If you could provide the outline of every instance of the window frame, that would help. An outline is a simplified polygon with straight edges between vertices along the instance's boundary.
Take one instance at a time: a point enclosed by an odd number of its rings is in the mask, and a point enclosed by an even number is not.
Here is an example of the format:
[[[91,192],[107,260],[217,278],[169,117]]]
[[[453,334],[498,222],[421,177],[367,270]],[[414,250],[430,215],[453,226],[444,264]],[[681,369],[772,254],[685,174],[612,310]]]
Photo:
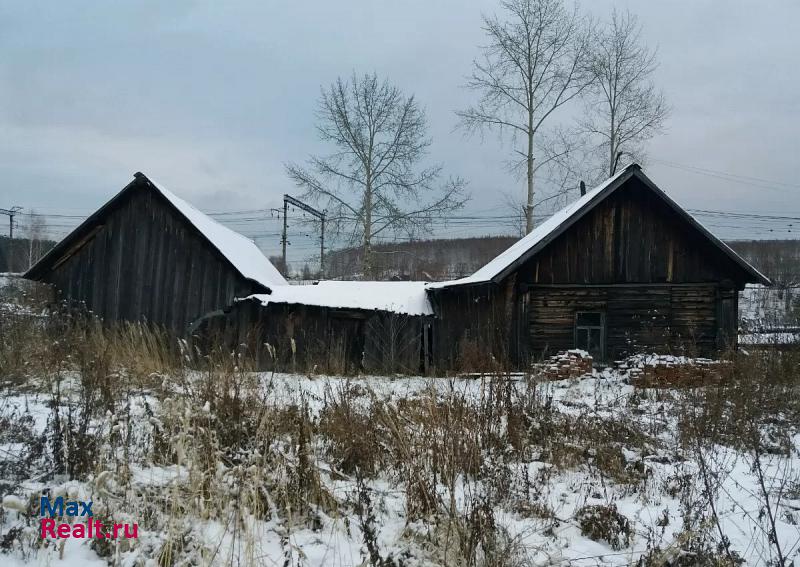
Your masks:
[[[573,326],[573,337],[575,348],[589,352],[588,348],[585,348],[579,345],[578,337],[581,330],[586,330],[587,334],[587,343],[588,343],[591,331],[595,331],[599,330],[600,334],[599,357],[592,355],[599,361],[604,361],[606,357],[606,312],[597,310],[581,310],[574,313]],[[590,325],[584,324],[578,325],[579,316],[584,315],[600,315],[600,321],[598,325]],[[587,344],[586,347],[590,346]]]

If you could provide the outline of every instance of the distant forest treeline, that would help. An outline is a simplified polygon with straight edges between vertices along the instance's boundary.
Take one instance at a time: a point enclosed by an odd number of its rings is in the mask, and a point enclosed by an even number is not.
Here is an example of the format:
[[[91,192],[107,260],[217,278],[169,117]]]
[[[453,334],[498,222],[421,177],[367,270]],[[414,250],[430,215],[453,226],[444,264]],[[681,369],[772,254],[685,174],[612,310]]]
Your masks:
[[[728,245],[770,279],[776,287],[790,287],[800,285],[800,240],[751,240],[749,241],[736,241],[728,242]]]
[[[24,272],[56,244],[55,241],[43,239],[16,238],[12,239],[7,236],[0,236],[0,273],[5,272]]]
[[[516,241],[516,237],[486,237],[420,241],[373,245],[375,261],[380,279],[413,279],[438,281],[466,276],[483,266]],[[728,243],[732,248],[780,287],[800,285],[800,240],[753,240],[749,241],[733,241]],[[333,279],[358,278],[361,254],[359,247],[330,252],[326,259],[326,277]]]
[[[438,281],[466,276],[477,270],[516,241],[516,237],[493,236],[453,239],[425,240],[373,245],[373,261],[378,279],[402,279]],[[358,276],[358,271],[361,264],[362,250],[358,248],[350,248],[330,252],[326,258],[326,277],[333,279],[345,279]]]

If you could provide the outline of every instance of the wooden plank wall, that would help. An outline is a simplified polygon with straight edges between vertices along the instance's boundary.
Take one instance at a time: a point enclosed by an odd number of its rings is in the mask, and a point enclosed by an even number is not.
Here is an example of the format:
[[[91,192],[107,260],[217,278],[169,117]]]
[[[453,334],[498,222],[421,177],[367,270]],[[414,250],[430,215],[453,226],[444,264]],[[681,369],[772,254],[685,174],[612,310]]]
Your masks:
[[[716,283],[726,280],[745,282],[749,277],[739,265],[735,263],[636,179],[632,179],[543,249],[533,258],[519,268],[520,282],[546,284],[566,283],[577,284],[642,283]]]
[[[263,306],[257,301],[238,301],[228,312],[208,319],[195,333],[198,344],[205,351],[215,344],[226,344],[226,348],[236,350],[243,344],[255,360],[258,370],[312,370],[350,374],[369,372],[418,374],[423,370],[423,328],[431,323],[429,318],[378,311],[353,310],[301,305],[271,304]],[[274,349],[275,359],[270,352],[270,348]]]
[[[72,254],[45,275],[42,280],[55,285],[63,299],[85,303],[87,308],[107,321],[133,321],[146,320],[183,335],[190,323],[206,313],[229,305],[236,297],[259,291],[260,287],[245,279],[202,237],[172,207],[162,196],[151,188],[135,188],[110,211],[90,234],[66,254]]]
[[[430,296],[436,315],[433,329],[434,359],[435,373],[443,373],[455,369],[467,369],[466,361],[474,361],[475,357],[497,361],[501,366],[522,358],[527,350],[526,321],[524,313],[524,298],[519,295],[514,279],[510,278],[502,285],[483,285],[437,290]]]

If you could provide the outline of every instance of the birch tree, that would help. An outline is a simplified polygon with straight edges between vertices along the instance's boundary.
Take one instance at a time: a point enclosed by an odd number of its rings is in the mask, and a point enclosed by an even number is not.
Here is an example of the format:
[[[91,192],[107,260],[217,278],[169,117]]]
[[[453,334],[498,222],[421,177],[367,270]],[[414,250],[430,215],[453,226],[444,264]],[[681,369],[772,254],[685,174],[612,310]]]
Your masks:
[[[620,158],[624,154],[633,159],[641,159],[643,152],[643,144],[662,129],[669,112],[663,93],[657,89],[652,79],[657,66],[657,55],[655,50],[648,49],[641,39],[641,27],[636,16],[628,12],[620,13],[615,9],[606,28],[599,33],[592,51],[590,68],[594,79],[588,98],[587,112],[583,123],[584,131],[599,138],[598,148],[602,157],[604,173],[610,176],[615,174]]]
[[[28,225],[25,232],[28,241],[27,262],[27,268],[29,269],[44,255],[47,250],[47,244],[45,240],[45,234],[47,228],[45,218],[31,210],[28,217]]]
[[[431,142],[427,134],[427,122],[425,114],[413,96],[406,96],[397,87],[371,73],[360,77],[354,74],[349,80],[339,79],[322,92],[318,107],[318,132],[320,139],[333,147],[332,153],[324,156],[311,156],[306,165],[288,164],[286,170],[291,179],[306,192],[304,196],[323,204],[328,214],[327,222],[334,232],[344,236],[352,244],[360,244],[362,251],[362,273],[373,277],[372,243],[381,237],[400,234],[410,237],[430,230],[432,222],[463,206],[465,182],[457,178],[442,179],[442,165],[421,167]]]
[[[473,71],[467,82],[467,87],[479,93],[480,97],[474,105],[457,113],[462,127],[470,133],[487,129],[497,130],[502,135],[509,135],[514,143],[514,161],[512,167],[523,166],[527,183],[525,205],[526,233],[534,229],[535,172],[551,158],[537,162],[537,142],[543,127],[553,113],[579,95],[587,88],[593,78],[588,68],[589,44],[589,27],[587,21],[578,13],[577,8],[567,9],[561,0],[507,0],[502,3],[504,18],[483,16],[483,25],[489,43],[482,49],[482,57],[473,62]],[[552,156],[563,157],[559,151],[553,151]]]

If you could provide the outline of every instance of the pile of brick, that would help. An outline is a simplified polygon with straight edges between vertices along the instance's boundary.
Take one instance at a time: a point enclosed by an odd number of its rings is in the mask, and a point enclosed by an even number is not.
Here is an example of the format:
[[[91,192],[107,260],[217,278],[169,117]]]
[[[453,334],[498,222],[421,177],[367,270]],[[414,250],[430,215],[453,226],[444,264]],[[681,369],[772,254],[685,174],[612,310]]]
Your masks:
[[[593,360],[592,356],[585,351],[575,349],[559,353],[551,357],[539,366],[540,374],[543,378],[550,380],[558,380],[574,378],[592,374]]]
[[[692,358],[681,356],[659,355],[636,355],[616,364],[617,369],[627,375],[634,386],[646,388],[696,387],[720,382],[724,368],[729,362],[700,358]]]

